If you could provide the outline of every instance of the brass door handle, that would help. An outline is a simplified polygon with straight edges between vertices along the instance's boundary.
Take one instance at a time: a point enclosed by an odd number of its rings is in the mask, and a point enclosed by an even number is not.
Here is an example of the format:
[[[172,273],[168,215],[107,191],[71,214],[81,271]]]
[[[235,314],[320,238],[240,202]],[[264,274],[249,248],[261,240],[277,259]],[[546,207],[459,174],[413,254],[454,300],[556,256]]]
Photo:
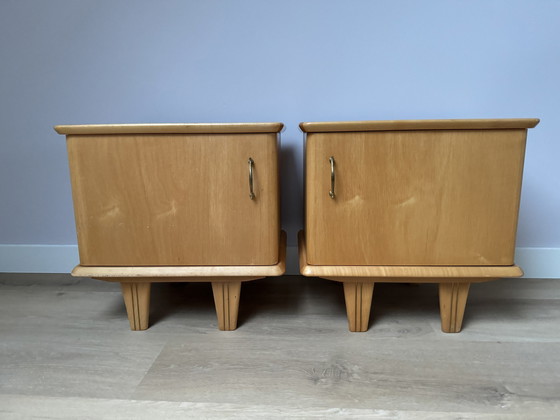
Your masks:
[[[329,193],[330,198],[333,199],[335,198],[335,171],[334,169],[335,165],[335,161],[333,156],[332,155],[329,159],[331,170],[331,187]]]
[[[252,201],[253,200],[255,199],[255,195],[253,189],[253,170],[254,162],[252,158],[249,158],[248,162],[249,166],[249,188],[250,192],[249,197]]]

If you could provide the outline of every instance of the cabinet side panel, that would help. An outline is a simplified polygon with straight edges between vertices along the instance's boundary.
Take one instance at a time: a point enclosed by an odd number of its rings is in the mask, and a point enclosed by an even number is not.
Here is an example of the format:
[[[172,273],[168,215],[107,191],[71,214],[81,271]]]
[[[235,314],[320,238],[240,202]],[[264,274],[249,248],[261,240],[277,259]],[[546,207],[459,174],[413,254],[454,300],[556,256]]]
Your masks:
[[[306,232],[309,263],[319,265],[512,265],[513,259],[526,135],[525,129],[506,130],[449,130],[348,133],[315,133],[309,136],[307,148]],[[336,199],[329,198],[330,178],[329,156],[335,157]]]
[[[66,141],[71,183],[75,222],[77,235],[80,264],[88,260],[88,255],[90,254],[89,243],[86,239],[88,234],[84,235],[82,227],[85,224],[83,220],[86,215],[85,203],[83,198],[86,192],[82,190],[86,187],[82,183],[83,176],[80,163],[80,149],[78,146],[79,137],[75,135],[66,135]]]
[[[336,221],[333,216],[327,221],[324,214],[325,210],[324,206],[328,204],[322,195],[329,192],[324,188],[329,188],[325,177],[331,175],[325,173],[328,156],[327,157],[324,144],[325,138],[325,134],[306,133],[305,141],[304,166],[304,192],[305,196],[304,203],[304,218],[306,241],[306,247],[307,259],[309,264],[320,264],[320,261],[328,261],[334,254],[328,251],[329,247],[328,241],[332,239],[332,232],[326,231],[333,228],[333,222],[336,227]],[[326,223],[331,223],[327,227]]]
[[[276,133],[264,134],[219,134],[97,135],[68,136],[68,144],[81,265],[87,265],[272,265],[278,262],[279,232],[277,138]],[[254,160],[254,200],[249,199],[249,156]]]

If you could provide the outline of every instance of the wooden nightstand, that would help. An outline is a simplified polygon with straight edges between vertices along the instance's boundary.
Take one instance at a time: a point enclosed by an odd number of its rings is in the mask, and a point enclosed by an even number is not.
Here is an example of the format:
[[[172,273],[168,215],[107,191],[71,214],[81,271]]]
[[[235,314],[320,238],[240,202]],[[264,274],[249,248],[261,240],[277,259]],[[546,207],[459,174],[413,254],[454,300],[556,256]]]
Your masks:
[[[489,119],[485,120],[432,120],[301,123],[300,127],[306,135],[305,155],[305,232],[300,234],[300,268],[303,275],[343,281],[350,331],[367,331],[374,282],[439,282],[442,331],[460,332],[470,283],[485,281],[503,277],[516,277],[524,274],[513,262],[527,129],[536,126],[538,119]]]
[[[212,283],[220,330],[234,330],[236,326],[241,282],[265,277],[282,275],[285,270],[285,235],[280,231],[278,160],[279,133],[284,126],[280,123],[240,124],[76,125],[55,126],[57,133],[66,134],[80,259],[80,265],[74,269],[73,275],[97,278],[121,283],[131,329],[142,330],[148,327],[150,286],[152,282],[207,281]]]

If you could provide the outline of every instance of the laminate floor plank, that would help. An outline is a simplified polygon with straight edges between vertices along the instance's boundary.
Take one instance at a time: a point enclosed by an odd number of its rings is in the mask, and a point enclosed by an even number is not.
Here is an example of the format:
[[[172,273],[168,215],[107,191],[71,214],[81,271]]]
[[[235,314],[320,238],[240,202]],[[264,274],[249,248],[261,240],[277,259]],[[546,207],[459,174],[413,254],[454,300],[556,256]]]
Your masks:
[[[560,292],[559,280],[507,279],[472,286],[467,306],[463,331],[457,335],[440,332],[437,285],[379,284],[375,287],[370,328],[366,333],[348,333],[342,284],[325,280],[292,276],[247,282],[242,287],[238,330],[231,332],[218,331],[210,284],[155,284],[152,289],[151,329],[141,332],[130,332],[119,285],[66,275],[0,274],[0,418],[201,418],[503,418],[557,418],[560,411]]]
[[[461,412],[405,411],[370,409],[326,408],[317,407],[303,408],[291,408],[284,405],[277,406],[263,405],[183,402],[162,401],[76,398],[42,397],[33,397],[14,395],[0,396],[0,416],[3,420],[30,419],[91,419],[95,420],[104,418],[119,419],[152,420],[164,416],[166,420],[182,419],[273,419],[323,419],[327,418],[344,419],[405,419],[414,420],[419,419],[442,420],[454,419],[513,420],[527,420],[528,412],[517,414],[492,414]],[[87,406],[87,413],[83,410]]]
[[[133,395],[133,399],[146,399],[205,402],[239,403],[249,401],[256,403],[276,405],[280,400],[293,407],[310,407],[320,404],[332,408],[381,408],[388,409],[461,411],[466,405],[469,411],[495,413],[504,412],[525,404],[538,405],[558,402],[560,395],[560,375],[550,373],[551,366],[560,366],[560,343],[510,343],[470,342],[447,340],[414,341],[410,346],[403,339],[397,346],[394,339],[379,339],[372,336],[351,334],[336,341],[331,336],[264,337],[259,341],[249,339],[244,333],[224,339],[217,334],[201,342],[184,341],[179,338],[166,346]],[[520,371],[518,365],[526,366],[527,370]]]
[[[155,340],[148,335],[140,337],[129,332],[125,315],[121,309],[116,310],[114,299],[122,299],[109,293],[75,292],[50,292],[46,289],[36,292],[7,290],[0,293],[0,393],[14,393],[27,395],[115,397],[127,398],[148,370],[164,345],[163,340]],[[99,318],[99,312],[104,313],[103,320]]]

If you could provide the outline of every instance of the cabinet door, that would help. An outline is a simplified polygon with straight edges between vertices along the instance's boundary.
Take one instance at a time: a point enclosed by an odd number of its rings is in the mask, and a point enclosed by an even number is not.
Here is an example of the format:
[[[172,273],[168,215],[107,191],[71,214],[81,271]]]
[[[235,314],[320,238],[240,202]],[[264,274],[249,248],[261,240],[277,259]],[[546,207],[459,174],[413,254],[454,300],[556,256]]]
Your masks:
[[[69,135],[67,140],[81,264],[105,266],[191,265],[274,265],[278,260],[279,220],[277,146],[277,134],[211,134],[103,135]],[[248,158],[254,161],[253,175],[255,198],[250,199]]]
[[[306,147],[306,233],[309,264],[324,265],[512,265],[513,260],[526,134],[526,129],[509,130],[469,130],[315,133],[308,133]],[[328,159],[332,155],[335,161],[335,199],[329,197],[331,167]]]

